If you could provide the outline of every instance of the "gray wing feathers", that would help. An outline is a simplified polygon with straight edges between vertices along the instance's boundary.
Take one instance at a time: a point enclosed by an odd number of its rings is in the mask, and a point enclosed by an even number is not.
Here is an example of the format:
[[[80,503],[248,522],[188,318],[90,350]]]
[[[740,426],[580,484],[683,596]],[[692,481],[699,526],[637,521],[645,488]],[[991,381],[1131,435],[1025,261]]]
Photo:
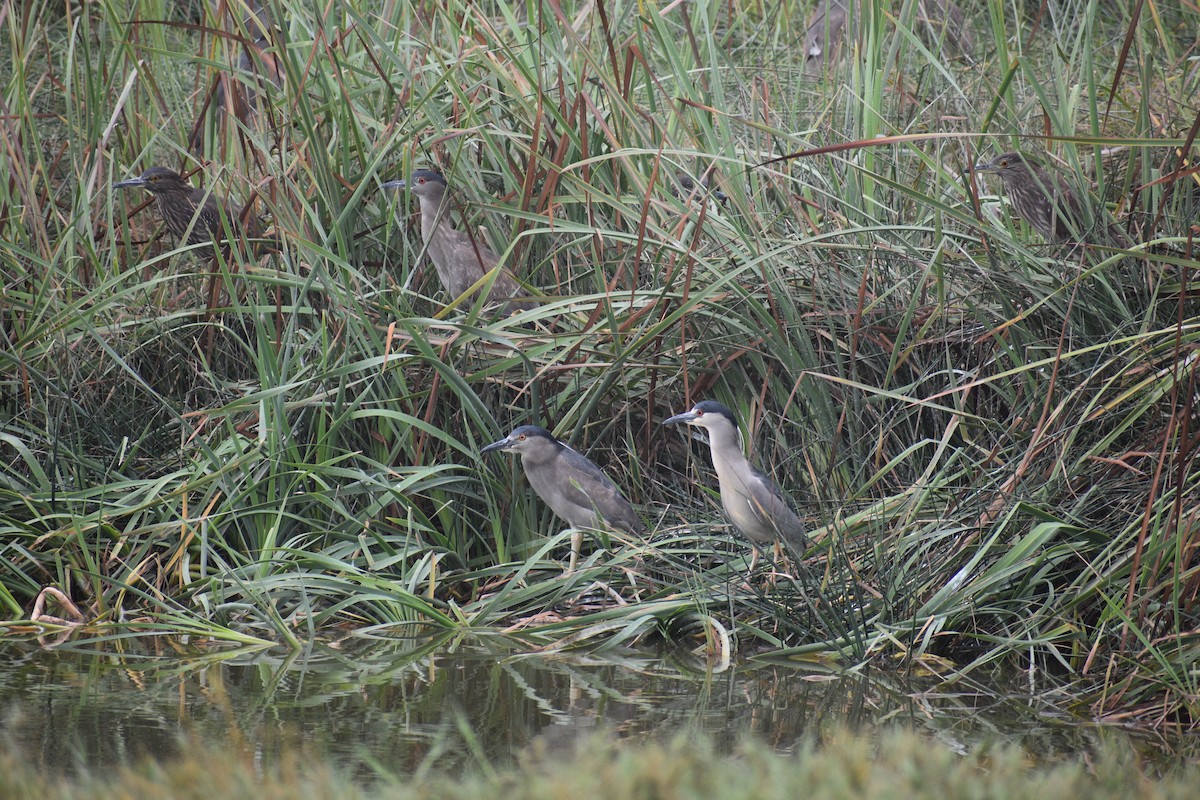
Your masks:
[[[630,533],[638,534],[644,532],[644,525],[613,481],[588,459],[567,446],[559,456],[567,461],[574,475],[569,488],[564,493],[569,501],[581,507],[598,511],[607,524],[615,528]]]
[[[768,476],[757,469],[753,469],[753,474],[760,480],[751,487],[753,511],[764,526],[775,531],[786,546],[797,556],[802,555],[806,547],[804,527],[785,496],[779,488]]]

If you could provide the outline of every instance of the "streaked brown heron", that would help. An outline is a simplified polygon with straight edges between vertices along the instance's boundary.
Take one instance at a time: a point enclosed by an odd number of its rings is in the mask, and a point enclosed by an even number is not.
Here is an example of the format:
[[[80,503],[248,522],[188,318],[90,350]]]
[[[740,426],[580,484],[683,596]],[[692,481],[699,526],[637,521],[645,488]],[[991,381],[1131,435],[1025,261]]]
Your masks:
[[[993,174],[1000,179],[1007,197],[1015,212],[1048,241],[1059,242],[1071,240],[1081,234],[1082,214],[1077,196],[1061,175],[1049,172],[1036,160],[1017,152],[1007,152],[988,162],[974,164],[973,170],[978,173]]]
[[[1056,171],[1049,170],[1034,157],[1014,151],[1005,153],[990,161],[975,164],[973,169],[976,173],[993,174],[1000,179],[1004,192],[1017,215],[1024,220],[1048,242],[1089,241],[1107,240],[1121,247],[1131,246],[1128,238],[1118,226],[1101,222],[1093,225],[1078,196],[1064,177]],[[1104,231],[1100,236],[1096,236],[1096,230]]]
[[[497,269],[500,257],[476,237],[455,229],[450,222],[450,204],[447,182],[439,173],[422,169],[413,172],[407,180],[388,181],[380,187],[385,190],[407,189],[418,199],[421,213],[421,231],[426,255],[433,265],[443,286],[452,300],[458,299],[482,278]],[[487,300],[494,303],[507,301],[504,306],[505,314],[539,305],[505,268],[499,268],[494,277]]]
[[[226,240],[222,216],[235,235],[255,236],[259,233],[260,225],[258,218],[248,210],[245,221],[230,202],[208,190],[195,188],[177,173],[167,168],[156,166],[147,169],[138,177],[114,183],[113,188],[141,188],[151,193],[155,200],[160,215],[180,246],[207,244]]]

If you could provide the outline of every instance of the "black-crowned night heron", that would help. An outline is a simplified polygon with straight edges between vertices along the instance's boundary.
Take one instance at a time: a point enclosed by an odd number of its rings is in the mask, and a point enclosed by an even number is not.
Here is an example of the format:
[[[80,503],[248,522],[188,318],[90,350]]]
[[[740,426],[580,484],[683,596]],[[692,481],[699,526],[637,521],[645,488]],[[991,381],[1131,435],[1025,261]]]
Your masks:
[[[974,164],[973,170],[978,173],[990,173],[998,177],[1015,212],[1048,241],[1059,242],[1074,239],[1082,233],[1081,224],[1082,216],[1078,198],[1062,176],[1056,173],[1052,174],[1036,161],[1017,152],[1008,152],[991,161]]]
[[[1102,225],[1103,234],[1098,237],[1085,222],[1087,217],[1076,194],[1062,175],[1048,170],[1034,158],[1017,152],[1009,152],[999,156],[992,161],[974,164],[973,172],[994,174],[999,178],[1014,211],[1049,242],[1057,242],[1108,239],[1122,247],[1130,246],[1129,240],[1116,225]]]
[[[234,233],[254,237],[259,233],[260,223],[251,211],[244,222],[232,204],[207,190],[195,188],[178,174],[167,168],[155,166],[149,168],[138,177],[114,183],[113,188],[143,188],[154,196],[160,214],[171,233],[180,244],[197,245],[225,240],[224,218]]]
[[[693,197],[702,198],[710,196],[720,204],[726,203],[728,199],[727,195],[718,189],[714,190],[710,187],[711,180],[708,172],[703,173],[698,180],[692,175],[687,172],[679,171],[675,175],[671,191],[673,195],[686,201]]]
[[[855,28],[844,0],[819,0],[814,10],[812,19],[805,34],[804,44],[805,54],[805,71],[811,73],[823,72],[830,65],[836,62],[841,50],[843,37],[849,38],[853,36]],[[847,22],[851,23],[847,34]]]
[[[814,10],[804,39],[805,59],[805,73],[820,74],[838,61],[846,41],[857,37],[858,22],[863,10],[860,0],[819,0]],[[916,20],[935,43],[942,36],[961,53],[972,59],[974,54],[973,34],[962,9],[952,0],[918,0],[918,12]]]
[[[716,401],[700,401],[690,411],[667,418],[663,425],[685,423],[707,429],[712,461],[717,474],[723,509],[729,519],[757,547],[781,542],[796,559],[802,557],[805,549],[805,537],[803,525],[776,484],[765,474],[751,465],[744,454],[737,420],[728,408]]]
[[[430,170],[415,170],[408,179],[386,182],[380,187],[385,190],[407,189],[419,199],[421,214],[421,229],[425,250],[449,296],[456,299],[498,266],[499,257],[480,240],[454,228],[450,222],[450,203],[447,192],[447,183],[441,175]],[[488,295],[489,302],[509,301],[505,306],[505,314],[538,305],[507,271],[502,268],[496,274]]]
[[[201,111],[201,116],[196,120],[189,138],[189,150],[198,153],[203,133],[203,113],[210,108],[221,118],[229,113],[247,125],[258,111],[260,96],[272,86],[281,88],[286,78],[282,63],[274,50],[272,36],[274,30],[267,12],[259,2],[251,2],[242,25],[243,36],[234,36],[240,48],[235,74],[219,74],[214,82],[209,101]]]
[[[645,530],[643,523],[615,484],[589,459],[558,440],[546,429],[535,426],[520,426],[506,437],[481,449],[481,455],[493,451],[514,452],[520,454],[523,468],[532,488],[557,516],[566,521],[572,529],[572,551],[568,572],[574,571],[584,529],[612,529],[640,536]]]

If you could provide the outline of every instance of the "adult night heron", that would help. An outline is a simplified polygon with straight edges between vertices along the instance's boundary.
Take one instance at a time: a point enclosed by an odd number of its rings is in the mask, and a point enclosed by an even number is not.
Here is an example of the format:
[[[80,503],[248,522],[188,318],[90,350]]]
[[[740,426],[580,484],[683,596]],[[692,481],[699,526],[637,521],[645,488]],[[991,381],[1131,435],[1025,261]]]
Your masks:
[[[232,86],[235,105],[239,102],[251,113],[258,107],[259,93],[267,90],[268,86],[281,87],[285,80],[283,65],[278,55],[274,52],[272,39],[273,27],[264,9],[258,3],[247,16],[243,26],[246,33],[254,37],[250,42],[245,38],[238,38],[241,45],[236,71],[250,76],[252,80],[248,86],[231,77],[220,83],[213,102],[223,109],[228,103],[225,89],[226,83]]]
[[[700,401],[690,411],[667,418],[663,425],[683,423],[707,429],[712,461],[717,474],[723,509],[731,522],[748,537],[756,547],[781,542],[796,559],[802,557],[805,549],[805,538],[803,525],[776,484],[765,474],[751,465],[744,454],[737,420],[728,408],[716,401]]]
[[[860,27],[859,20],[864,10],[860,0],[820,0],[815,7],[804,37],[805,72],[811,75],[823,72],[840,59],[845,40],[854,40]],[[952,0],[918,0],[916,21],[920,30],[929,32],[926,38],[934,45],[943,37],[962,54],[973,59],[974,55],[973,33],[962,9]]]
[[[441,175],[430,170],[419,169],[413,172],[408,180],[387,181],[380,187],[385,190],[407,189],[418,198],[421,212],[421,230],[426,252],[447,292],[452,299],[457,299],[487,274],[497,268],[499,257],[480,240],[454,228],[449,221],[450,203],[447,193],[447,182]],[[509,301],[505,306],[505,314],[537,305],[507,270],[501,268],[496,274],[488,294],[489,302]]]
[[[224,241],[225,235],[222,216],[235,234],[245,234],[252,237],[258,234],[260,225],[256,216],[250,211],[244,221],[232,204],[207,190],[195,188],[177,173],[167,168],[155,166],[147,169],[138,177],[114,183],[113,188],[143,188],[154,197],[159,212],[171,233],[180,244],[196,245]]]
[[[512,431],[508,436],[481,449],[481,455],[493,451],[514,452],[520,454],[525,474],[536,493],[558,516],[569,524],[572,530],[572,549],[568,572],[574,571],[582,541],[582,529],[611,529],[639,535],[645,531],[642,521],[614,483],[589,459],[558,440],[546,429],[535,426],[521,426]]]

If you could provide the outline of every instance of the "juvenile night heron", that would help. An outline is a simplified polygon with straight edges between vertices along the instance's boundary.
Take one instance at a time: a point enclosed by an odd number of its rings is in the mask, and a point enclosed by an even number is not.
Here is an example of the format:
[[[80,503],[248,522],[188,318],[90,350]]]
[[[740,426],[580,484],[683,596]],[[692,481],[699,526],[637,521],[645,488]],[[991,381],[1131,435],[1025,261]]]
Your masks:
[[[202,141],[204,114],[210,108],[220,119],[229,114],[248,125],[259,109],[261,96],[272,86],[278,88],[283,86],[285,79],[282,61],[273,49],[273,28],[266,11],[259,2],[252,2],[244,19],[242,29],[246,36],[234,36],[240,47],[235,74],[218,74],[214,82],[207,101],[195,123],[189,137],[189,151],[198,152]]]
[[[421,230],[426,252],[447,292],[453,300],[459,298],[485,275],[498,267],[499,257],[480,240],[452,227],[450,220],[450,203],[447,193],[447,183],[441,175],[430,170],[421,169],[413,172],[409,179],[386,182],[380,187],[385,190],[407,189],[418,198],[421,212]],[[506,269],[501,268],[495,276],[488,295],[488,302],[505,302],[505,314],[538,305]]]
[[[615,484],[589,459],[558,440],[546,429],[535,426],[520,426],[506,437],[481,449],[481,455],[493,451],[514,452],[520,454],[525,474],[536,493],[558,516],[569,524],[572,530],[572,550],[568,572],[574,571],[582,541],[582,530],[609,528],[640,536],[645,529],[641,520]]]
[[[159,213],[171,233],[180,244],[196,245],[224,241],[225,235],[222,217],[226,220],[235,235],[245,234],[251,237],[258,235],[260,224],[253,212],[247,212],[248,216],[244,221],[230,202],[206,190],[195,188],[177,173],[167,168],[155,166],[149,168],[138,177],[114,183],[113,188],[143,188],[154,196]]]
[[[1078,198],[1062,176],[1057,173],[1051,174],[1038,162],[1017,152],[1008,152],[991,161],[974,164],[973,170],[978,173],[993,174],[998,177],[1015,212],[1048,241],[1061,242],[1070,240],[1083,232],[1081,226],[1082,214]]]
[[[674,196],[687,200],[692,197],[705,197],[710,196],[720,204],[726,203],[728,199],[727,195],[718,189],[711,189],[711,179],[708,172],[703,173],[698,180],[686,171],[678,171],[675,175],[671,191]]]
[[[716,401],[700,401],[690,411],[667,418],[663,425],[683,423],[707,429],[712,461],[717,474],[723,509],[731,522],[749,538],[756,548],[781,542],[796,559],[802,557],[805,549],[805,537],[803,525],[776,484],[765,474],[751,465],[744,455],[737,420],[728,408]]]
[[[1060,242],[1086,240],[1098,241],[1106,238],[1124,249],[1132,245],[1118,226],[1111,224],[1099,226],[1103,233],[1098,236],[1085,222],[1088,218],[1077,195],[1062,175],[1048,170],[1034,158],[1017,152],[1008,152],[991,161],[974,164],[973,172],[994,174],[999,178],[1014,211],[1049,242]]]

